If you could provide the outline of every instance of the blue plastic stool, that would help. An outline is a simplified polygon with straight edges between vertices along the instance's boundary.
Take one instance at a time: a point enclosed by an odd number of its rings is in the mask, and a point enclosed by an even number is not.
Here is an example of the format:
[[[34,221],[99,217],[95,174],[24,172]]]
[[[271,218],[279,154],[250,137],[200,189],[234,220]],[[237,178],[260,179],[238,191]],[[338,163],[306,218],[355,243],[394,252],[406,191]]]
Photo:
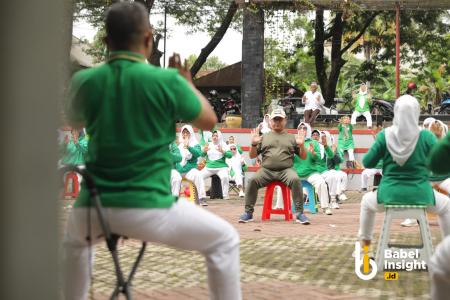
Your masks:
[[[308,209],[310,213],[315,214],[317,213],[317,209],[316,202],[314,187],[307,181],[305,180],[301,180],[302,188],[306,188],[307,189],[308,199],[309,200],[307,205],[304,205],[304,209]],[[295,203],[293,203],[292,208],[293,213],[295,213],[296,212],[295,207]]]

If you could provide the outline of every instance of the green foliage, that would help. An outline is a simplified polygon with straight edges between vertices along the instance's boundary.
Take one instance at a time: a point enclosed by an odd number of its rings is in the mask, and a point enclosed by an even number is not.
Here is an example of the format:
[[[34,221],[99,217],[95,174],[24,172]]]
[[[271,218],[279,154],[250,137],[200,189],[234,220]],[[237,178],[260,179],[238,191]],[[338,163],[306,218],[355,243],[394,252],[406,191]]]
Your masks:
[[[281,88],[285,81],[302,91],[307,90],[311,81],[316,80],[315,65],[314,58],[306,46],[313,37],[313,30],[307,14],[287,11],[267,11],[265,17],[266,21],[266,34],[264,50],[265,52],[265,98],[266,104],[272,99],[287,96],[281,93]]]
[[[204,71],[206,70],[211,71],[215,71],[220,69],[226,66],[226,63],[222,62],[218,56],[210,56],[202,66],[200,70],[200,71]],[[187,61],[190,67],[191,66],[192,66],[197,59],[197,55],[193,54],[192,54],[188,56]]]
[[[105,44],[103,40],[106,35],[105,27],[101,27],[97,32],[92,43],[89,48],[87,48],[83,49],[83,51],[94,58],[94,63],[98,63],[103,62],[107,59],[107,49]],[[86,44],[89,44],[89,41],[85,41]]]

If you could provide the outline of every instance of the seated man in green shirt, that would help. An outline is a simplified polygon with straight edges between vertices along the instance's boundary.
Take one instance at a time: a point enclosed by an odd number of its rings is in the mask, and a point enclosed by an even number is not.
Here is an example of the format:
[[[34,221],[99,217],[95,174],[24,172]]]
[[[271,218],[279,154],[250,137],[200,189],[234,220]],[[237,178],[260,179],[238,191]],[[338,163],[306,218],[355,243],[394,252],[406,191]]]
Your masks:
[[[240,216],[239,223],[245,223],[253,221],[253,216],[254,208],[257,198],[258,189],[261,188],[274,181],[279,181],[283,183],[291,189],[297,213],[296,221],[305,225],[310,223],[309,219],[303,214],[303,200],[301,182],[293,167],[294,154],[298,154],[301,159],[306,159],[306,150],[304,146],[305,136],[300,133],[295,136],[290,134],[285,130],[286,122],[286,116],[283,109],[275,109],[271,115],[271,125],[272,131],[260,136],[258,127],[252,131],[251,149],[249,155],[251,159],[257,157],[260,153],[262,156],[262,163],[261,167],[248,181],[245,192],[245,213]]]
[[[145,241],[165,244],[178,249],[200,251],[206,258],[211,299],[241,299],[239,268],[239,237],[233,226],[215,215],[187,201],[178,200],[171,195],[170,176],[173,165],[169,145],[175,138],[176,120],[191,121],[198,128],[208,130],[212,129],[217,120],[208,102],[192,84],[188,66],[182,66],[178,54],[171,58],[169,65],[175,67],[167,70],[147,64],[146,59],[151,53],[153,39],[148,13],[143,5],[136,1],[115,3],[106,14],[106,43],[110,52],[108,61],[100,66],[78,72],[72,77],[67,114],[72,126],[85,124],[90,141],[86,163],[86,169],[92,177],[100,193],[103,206],[113,233]],[[102,234],[95,210],[91,211],[91,228],[87,228],[89,208],[92,204],[86,188],[82,190],[69,217],[64,244],[64,293],[66,299],[86,299],[89,290],[90,250],[86,236],[90,236],[92,244],[100,243]]]
[[[431,132],[420,129],[419,124],[420,107],[418,101],[410,95],[403,95],[395,102],[393,125],[385,130],[378,133],[376,140],[362,160],[365,167],[372,168],[376,166],[379,160],[383,159],[383,178],[377,191],[367,193],[363,197],[361,204],[359,238],[364,246],[369,246],[372,240],[375,217],[376,212],[383,209],[383,204],[398,205],[429,205],[428,210],[438,215],[442,233],[446,236],[450,234],[450,201],[449,197],[433,190],[429,180],[429,171],[426,163],[432,149],[436,142],[436,138]]]

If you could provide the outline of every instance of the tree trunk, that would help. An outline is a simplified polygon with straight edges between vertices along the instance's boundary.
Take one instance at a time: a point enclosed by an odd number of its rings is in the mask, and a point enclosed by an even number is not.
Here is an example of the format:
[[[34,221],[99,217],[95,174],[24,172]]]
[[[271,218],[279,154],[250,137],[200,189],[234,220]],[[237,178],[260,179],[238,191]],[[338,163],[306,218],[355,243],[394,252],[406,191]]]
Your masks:
[[[163,54],[163,52],[158,49],[159,42],[162,36],[161,34],[156,34],[154,37],[153,45],[152,50],[150,57],[147,58],[150,64],[160,67],[161,67],[161,58]]]
[[[325,101],[325,106],[331,106],[334,100],[336,89],[337,84],[342,66],[347,62],[341,58],[342,54],[341,52],[344,23],[342,19],[342,12],[338,12],[335,17],[333,25],[331,30],[332,36],[331,62],[331,67],[330,74],[327,81],[326,90],[322,90]]]
[[[325,101],[325,105],[329,106],[333,103],[336,91],[337,82],[339,78],[340,72],[346,61],[342,59],[342,55],[362,36],[372,21],[378,14],[378,12],[373,13],[366,21],[359,33],[342,48],[342,39],[345,25],[342,12],[337,12],[333,22],[333,25],[329,33],[325,33],[324,28],[324,23],[323,10],[316,10],[315,32],[314,49],[316,71],[318,79]],[[328,77],[326,73],[326,66],[324,58],[324,43],[326,38],[332,37],[331,62],[331,69]]]
[[[258,124],[261,117],[261,107],[264,96],[264,11],[259,7],[256,12],[249,9],[244,9],[243,24],[242,55],[242,73],[241,82],[242,108],[243,128],[254,127]]]
[[[209,43],[202,49],[200,54],[194,63],[190,70],[193,79],[198,72],[206,61],[208,57],[214,50],[220,42],[225,34],[230,25],[237,10],[238,6],[235,1],[232,1],[228,9],[227,13],[220,26],[214,35]]]
[[[317,78],[323,93],[326,90],[327,82],[328,81],[325,69],[326,69],[325,63],[324,52],[325,33],[324,32],[324,11],[321,9],[317,10],[316,9],[315,31],[314,48],[315,62]]]

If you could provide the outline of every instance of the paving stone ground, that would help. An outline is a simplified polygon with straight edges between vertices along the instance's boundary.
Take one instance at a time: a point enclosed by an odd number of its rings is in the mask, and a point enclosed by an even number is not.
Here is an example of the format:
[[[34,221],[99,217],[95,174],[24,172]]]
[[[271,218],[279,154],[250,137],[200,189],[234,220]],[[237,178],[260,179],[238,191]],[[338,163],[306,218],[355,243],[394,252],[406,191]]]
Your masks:
[[[241,236],[241,280],[244,299],[391,299],[429,299],[428,272],[399,272],[399,281],[385,281],[381,271],[371,281],[363,281],[355,275],[352,254],[359,224],[359,205],[362,194],[355,192],[348,192],[349,199],[331,216],[320,214],[314,215],[307,213],[313,223],[307,226],[285,221],[282,216],[274,216],[272,221],[261,222],[262,202],[262,190],[255,211],[255,222],[241,225],[237,221],[239,216],[243,211],[243,200],[238,198],[210,201],[207,209],[222,217],[235,226]],[[203,256],[193,252],[176,250],[162,245],[150,244],[147,250],[133,282],[134,299],[208,299],[207,280]],[[101,244],[98,248],[93,272],[94,278],[91,294],[91,299],[108,299],[114,287],[115,279],[112,262],[106,247]],[[392,241],[407,244],[417,244],[420,239],[418,227],[406,228],[401,227],[399,219],[392,227]],[[135,258],[140,245],[138,241],[128,240],[120,245],[120,260],[127,271]],[[433,244],[437,245],[441,238],[439,228],[431,217]],[[72,200],[62,200],[62,220],[64,221],[70,209]],[[376,218],[374,246],[380,230],[383,216],[380,212]]]

